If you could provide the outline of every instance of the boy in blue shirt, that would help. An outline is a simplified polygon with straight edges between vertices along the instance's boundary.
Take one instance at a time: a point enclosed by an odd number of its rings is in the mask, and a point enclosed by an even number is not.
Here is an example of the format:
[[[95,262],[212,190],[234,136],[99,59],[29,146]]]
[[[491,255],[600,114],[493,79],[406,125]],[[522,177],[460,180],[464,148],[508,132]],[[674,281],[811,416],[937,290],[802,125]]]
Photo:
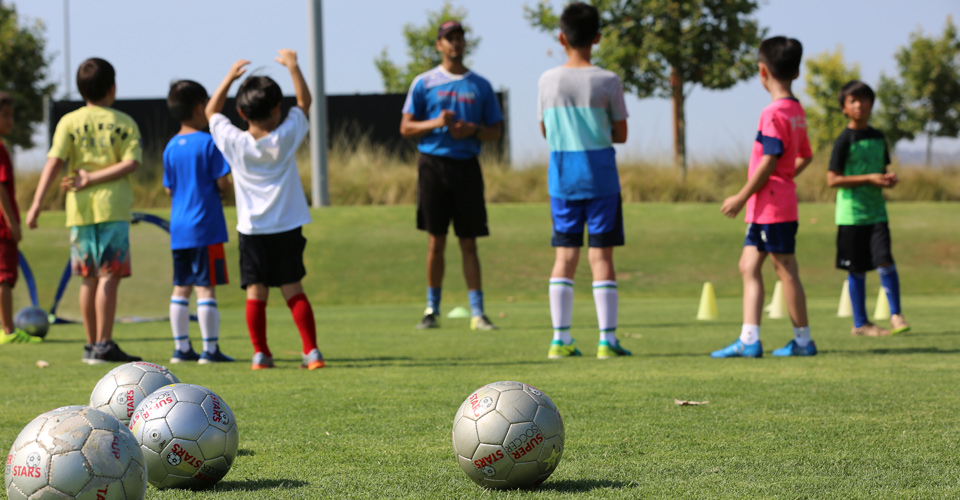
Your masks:
[[[464,31],[459,22],[447,21],[438,28],[436,47],[442,56],[442,63],[437,67],[417,76],[412,84],[402,111],[400,132],[403,137],[419,139],[417,228],[428,232],[427,281],[427,307],[418,328],[437,328],[444,270],[444,253],[448,228],[452,219],[463,257],[463,268],[472,314],[471,329],[485,331],[497,329],[484,313],[481,274],[476,238],[489,235],[485,206],[483,177],[477,157],[480,153],[482,141],[498,141],[502,133],[502,115],[492,87],[488,81],[467,69],[462,62],[465,48]]]
[[[543,73],[539,82],[539,109],[541,130],[550,147],[548,184],[553,222],[552,246],[556,247],[556,257],[550,280],[549,295],[554,334],[547,356],[554,359],[581,355],[570,335],[573,304],[573,280],[584,238],[584,224],[589,232],[589,260],[593,275],[593,291],[600,332],[597,357],[601,359],[632,355],[617,341],[618,294],[612,249],[625,243],[619,180],[613,143],[625,143],[627,137],[626,110],[621,82],[615,73],[591,65],[591,48],[600,39],[598,11],[595,7],[577,2],[568,5],[561,14],[559,39],[568,57],[566,64]]]
[[[205,89],[195,81],[183,80],[171,84],[167,101],[170,112],[181,124],[181,129],[169,142],[163,153],[163,184],[166,191],[172,198],[170,230],[174,272],[174,288],[170,303],[170,320],[175,346],[170,362],[197,361],[202,364],[234,361],[220,351],[218,343],[220,318],[215,295],[215,286],[228,283],[223,245],[228,239],[227,230],[221,202],[220,193],[228,187],[230,169],[209,133],[202,131],[208,124],[204,109],[209,99]],[[189,300],[194,287],[197,293],[197,315],[203,342],[203,352],[199,355],[193,350],[189,338]]]

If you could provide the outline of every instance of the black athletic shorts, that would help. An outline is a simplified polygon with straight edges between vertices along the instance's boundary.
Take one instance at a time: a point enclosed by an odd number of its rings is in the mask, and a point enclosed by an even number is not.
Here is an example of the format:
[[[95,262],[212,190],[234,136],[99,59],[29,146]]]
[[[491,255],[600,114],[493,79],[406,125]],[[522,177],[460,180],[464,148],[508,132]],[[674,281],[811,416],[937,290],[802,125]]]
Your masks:
[[[894,262],[891,251],[891,239],[887,222],[873,224],[861,225],[838,225],[836,268],[855,273],[863,273],[875,269],[882,264],[893,264]]]
[[[452,219],[456,236],[460,238],[474,238],[489,235],[484,195],[484,184],[480,166],[476,158],[460,160],[421,153],[418,162],[417,228],[435,235],[446,235]]]
[[[298,228],[280,233],[247,235],[240,232],[238,240],[240,259],[240,272],[241,288],[245,289],[252,284],[263,284],[269,287],[276,287],[301,281],[306,274],[303,259],[306,240],[302,235],[302,228]]]

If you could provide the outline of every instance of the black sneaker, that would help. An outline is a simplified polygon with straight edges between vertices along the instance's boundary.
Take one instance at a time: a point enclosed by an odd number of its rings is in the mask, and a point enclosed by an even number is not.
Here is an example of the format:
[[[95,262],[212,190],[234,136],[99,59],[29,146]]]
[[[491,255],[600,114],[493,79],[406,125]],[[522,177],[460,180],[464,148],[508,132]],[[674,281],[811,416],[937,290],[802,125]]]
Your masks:
[[[94,346],[91,359],[90,364],[101,364],[107,362],[131,362],[142,361],[141,357],[130,355],[122,351],[116,343],[111,340],[104,343]]]
[[[416,329],[425,329],[438,328],[439,324],[436,315],[432,313],[426,313],[420,323],[416,325]]]
[[[93,356],[92,352],[93,346],[92,344],[85,344],[83,348],[84,350],[83,356],[81,361],[86,364],[90,364]]]

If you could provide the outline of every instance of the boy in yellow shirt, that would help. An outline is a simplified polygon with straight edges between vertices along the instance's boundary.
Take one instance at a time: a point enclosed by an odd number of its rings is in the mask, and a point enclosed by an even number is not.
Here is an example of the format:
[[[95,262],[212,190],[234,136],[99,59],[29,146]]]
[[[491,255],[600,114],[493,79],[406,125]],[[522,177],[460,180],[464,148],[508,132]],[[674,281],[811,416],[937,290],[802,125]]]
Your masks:
[[[104,59],[92,58],[81,63],[77,75],[77,86],[87,105],[66,115],[57,124],[50,150],[27,219],[28,228],[36,228],[44,197],[65,163],[69,165],[68,175],[60,180],[61,187],[68,190],[66,197],[67,225],[70,229],[72,274],[82,277],[79,302],[87,340],[82,361],[89,364],[140,361],[140,357],[125,354],[112,339],[118,286],[121,278],[130,276],[129,228],[133,195],[129,175],[140,165],[142,156],[139,129],[131,117],[109,107],[116,101],[115,69]]]

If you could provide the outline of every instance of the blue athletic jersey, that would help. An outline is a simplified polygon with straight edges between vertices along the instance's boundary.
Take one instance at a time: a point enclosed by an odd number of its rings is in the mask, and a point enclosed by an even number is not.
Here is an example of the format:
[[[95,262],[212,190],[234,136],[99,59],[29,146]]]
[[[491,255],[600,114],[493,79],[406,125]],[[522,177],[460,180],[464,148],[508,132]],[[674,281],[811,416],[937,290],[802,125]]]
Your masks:
[[[462,120],[479,125],[489,126],[501,122],[503,118],[494,90],[488,81],[475,73],[469,71],[463,75],[453,75],[439,66],[416,77],[412,84],[403,107],[402,114],[412,114],[416,122],[436,118],[444,108],[455,112],[454,121]],[[481,141],[474,137],[457,140],[450,135],[447,127],[435,129],[420,139],[417,149],[422,153],[459,159],[469,159],[478,156],[481,151]]]
[[[228,235],[219,191],[215,180],[230,173],[230,168],[215,145],[210,134],[205,132],[197,132],[185,135],[176,135],[168,143],[163,154],[163,186],[171,190],[172,200],[170,225],[171,245],[172,250],[201,247],[228,241]]]

